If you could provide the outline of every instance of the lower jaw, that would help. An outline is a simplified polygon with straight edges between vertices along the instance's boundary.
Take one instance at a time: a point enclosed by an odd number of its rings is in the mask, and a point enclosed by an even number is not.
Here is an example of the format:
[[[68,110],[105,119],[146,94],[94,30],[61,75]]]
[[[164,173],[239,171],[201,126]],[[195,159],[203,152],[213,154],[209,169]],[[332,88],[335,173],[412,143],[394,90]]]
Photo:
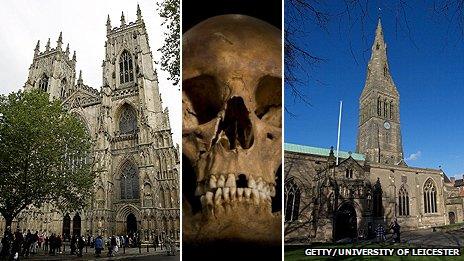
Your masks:
[[[251,200],[242,202],[234,201],[221,204],[203,206],[202,211],[194,215],[190,215],[189,211],[184,211],[183,218],[183,241],[187,244],[192,244],[199,245],[222,241],[230,243],[247,243],[269,245],[277,245],[281,244],[281,212],[271,213],[271,204],[257,204]]]

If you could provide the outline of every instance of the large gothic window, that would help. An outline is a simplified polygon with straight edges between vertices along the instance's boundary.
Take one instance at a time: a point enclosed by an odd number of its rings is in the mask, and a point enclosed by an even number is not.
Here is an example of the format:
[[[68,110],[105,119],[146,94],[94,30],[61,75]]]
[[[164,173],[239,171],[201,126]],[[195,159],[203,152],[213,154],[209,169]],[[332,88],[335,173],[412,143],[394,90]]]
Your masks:
[[[49,77],[44,74],[40,81],[39,82],[39,89],[42,91],[47,92],[48,90],[48,83]]]
[[[137,167],[133,164],[129,162],[127,162],[123,167],[121,171],[120,182],[121,199],[138,199],[139,197],[139,180]]]
[[[437,211],[437,205],[436,200],[437,190],[434,183],[432,179],[429,178],[424,185],[423,191],[424,203],[424,212],[427,213],[436,213]]]
[[[121,84],[129,82],[131,82],[134,80],[133,65],[132,57],[130,53],[126,50],[124,50],[120,57],[119,62],[119,66],[120,82]]]
[[[119,121],[119,130],[121,134],[123,134],[132,133],[136,131],[137,127],[137,119],[134,111],[131,106],[127,105],[124,105],[121,114]]]
[[[409,198],[408,193],[404,186],[401,186],[401,187],[398,194],[398,206],[399,216],[407,216],[410,214],[409,207]]]
[[[285,185],[285,214],[284,212],[286,222],[290,222],[298,219],[299,214],[300,196],[300,190],[292,178],[291,180],[287,181]]]

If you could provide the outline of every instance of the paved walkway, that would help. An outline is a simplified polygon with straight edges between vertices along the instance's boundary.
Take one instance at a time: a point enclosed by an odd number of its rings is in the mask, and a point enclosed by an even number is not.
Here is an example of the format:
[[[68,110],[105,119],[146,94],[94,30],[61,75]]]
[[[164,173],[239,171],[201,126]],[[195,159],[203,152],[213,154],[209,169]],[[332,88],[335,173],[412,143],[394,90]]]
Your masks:
[[[447,230],[432,231],[432,229],[428,229],[411,231],[403,232],[401,236],[401,241],[413,245],[425,247],[462,247],[464,244],[464,230],[462,227],[461,229],[451,230],[445,231]]]
[[[139,253],[139,248],[127,248],[124,254],[122,247],[114,257],[107,257],[108,250],[102,252],[101,257],[95,257],[94,252],[94,248],[88,248],[86,254],[84,249],[83,257],[78,257],[75,255],[70,255],[70,250],[66,248],[66,253],[64,253],[53,255],[49,255],[42,250],[38,254],[31,256],[27,258],[22,257],[21,260],[83,260],[117,260],[133,258],[139,257],[162,256],[167,256],[167,253],[165,249],[162,250],[158,248],[155,252],[153,248],[149,248],[149,253],[146,247],[141,249]],[[179,259],[179,252],[177,252],[177,259]]]

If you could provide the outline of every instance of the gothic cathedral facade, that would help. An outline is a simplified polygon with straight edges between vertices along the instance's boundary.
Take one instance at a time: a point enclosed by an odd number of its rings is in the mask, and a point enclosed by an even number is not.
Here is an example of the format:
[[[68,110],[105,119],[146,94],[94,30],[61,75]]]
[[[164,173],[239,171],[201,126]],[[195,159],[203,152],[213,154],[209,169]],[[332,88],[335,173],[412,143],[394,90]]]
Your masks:
[[[436,227],[464,220],[463,201],[456,189],[441,169],[420,168],[408,166],[404,160],[400,122],[399,93],[390,73],[387,56],[387,46],[385,42],[381,22],[379,18],[372,49],[372,53],[367,68],[366,82],[359,99],[359,121],[356,153],[340,152],[340,162],[336,160],[333,149],[318,148],[295,144],[285,144],[285,242],[298,242],[335,241],[348,238],[363,238],[375,236],[375,228],[380,225],[386,227],[394,220],[398,221],[403,230],[414,230],[419,228]]]
[[[100,91],[85,84],[80,73],[76,81],[76,53],[70,58],[69,44],[64,49],[61,32],[56,47],[52,49],[49,39],[44,51],[40,52],[40,43],[36,46],[25,89],[40,89],[48,93],[51,99],[59,99],[67,109],[83,121],[93,141],[93,170],[96,175],[94,197],[89,207],[83,210],[72,213],[61,213],[49,205],[39,209],[25,210],[16,221],[20,227],[47,233],[54,233],[68,236],[72,234],[115,235],[123,235],[138,232],[142,240],[149,240],[156,236],[160,237],[167,236],[178,240],[180,235],[179,184],[179,162],[178,149],[173,142],[167,107],[163,110],[156,70],[153,65],[153,56],[150,49],[146,27],[139,6],[136,21],[127,23],[122,13],[120,27],[112,27],[109,15],[106,26],[107,32],[105,46],[105,58],[102,64],[102,85]]]

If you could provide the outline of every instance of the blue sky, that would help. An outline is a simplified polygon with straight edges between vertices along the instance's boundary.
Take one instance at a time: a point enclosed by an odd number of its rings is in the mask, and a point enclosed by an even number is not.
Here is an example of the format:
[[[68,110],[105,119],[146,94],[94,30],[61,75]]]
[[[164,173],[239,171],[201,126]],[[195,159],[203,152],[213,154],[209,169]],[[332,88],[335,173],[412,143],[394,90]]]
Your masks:
[[[455,25],[449,21],[451,17],[440,16],[431,12],[422,0],[411,7],[398,9],[382,6],[381,14],[391,73],[400,95],[400,112],[404,153],[408,165],[417,167],[438,168],[440,165],[447,175],[461,178],[464,173],[464,36],[459,34]],[[285,94],[285,106],[293,115],[285,112],[285,142],[300,144],[326,148],[336,146],[339,102],[343,100],[341,143],[341,149],[347,151],[355,151],[356,147],[358,116],[358,99],[364,85],[368,60],[377,22],[378,10],[376,3],[371,3],[367,10],[369,15],[363,23],[359,21],[349,22],[346,15],[330,17],[326,30],[321,30],[309,20],[301,27],[310,33],[297,39],[298,43],[314,54],[326,60],[310,71],[313,79],[306,80],[302,87],[309,98],[311,105],[307,105],[294,98],[287,90]],[[338,13],[344,6],[323,6],[329,13]],[[359,16],[359,10],[352,13],[353,17]],[[406,28],[405,18],[410,29],[410,34]],[[286,12],[291,12],[287,5]]]

